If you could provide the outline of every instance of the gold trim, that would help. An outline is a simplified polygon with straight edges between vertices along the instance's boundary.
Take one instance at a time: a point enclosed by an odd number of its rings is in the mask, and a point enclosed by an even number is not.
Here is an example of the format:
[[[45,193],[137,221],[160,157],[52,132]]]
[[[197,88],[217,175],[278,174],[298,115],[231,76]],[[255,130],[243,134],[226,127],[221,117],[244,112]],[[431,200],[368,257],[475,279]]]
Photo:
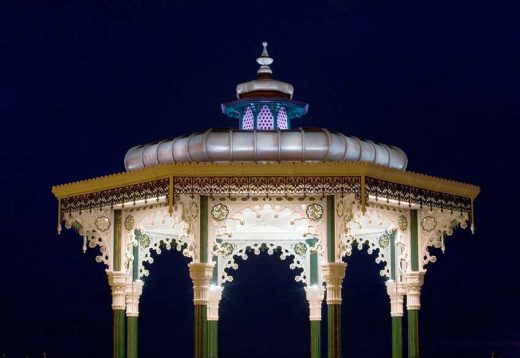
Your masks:
[[[51,187],[53,194],[59,199],[142,183],[164,178],[177,177],[259,176],[364,176],[448,194],[475,199],[481,190],[478,186],[396,169],[389,168],[370,163],[357,162],[287,163],[248,163],[182,163],[161,165],[153,167],[65,184]]]

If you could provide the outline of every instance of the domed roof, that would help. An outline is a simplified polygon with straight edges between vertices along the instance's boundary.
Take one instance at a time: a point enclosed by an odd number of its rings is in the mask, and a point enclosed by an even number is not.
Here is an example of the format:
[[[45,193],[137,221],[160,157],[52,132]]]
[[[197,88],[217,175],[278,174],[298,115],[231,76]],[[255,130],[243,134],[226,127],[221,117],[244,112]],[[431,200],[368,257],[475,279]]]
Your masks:
[[[242,83],[237,86],[237,100],[222,104],[222,112],[229,117],[239,119],[239,129],[210,129],[204,132],[199,132],[169,140],[133,147],[126,154],[124,162],[126,170],[130,171],[163,164],[194,162],[312,162],[355,161],[368,162],[402,170],[407,168],[407,155],[400,149],[396,147],[364,140],[319,128],[305,128],[291,129],[291,121],[307,114],[308,104],[292,100],[294,89],[291,84],[272,79],[272,71],[269,66],[274,62],[267,52],[267,43],[263,42],[263,54],[256,60],[260,66],[257,80]]]
[[[398,169],[405,169],[407,165],[407,157],[401,149],[391,146],[327,131],[326,129],[306,129],[262,131],[246,131],[229,128],[231,129],[213,129],[165,141],[137,146],[130,149],[125,156],[125,167],[129,171],[162,164],[196,162],[320,162],[355,161],[368,162]]]

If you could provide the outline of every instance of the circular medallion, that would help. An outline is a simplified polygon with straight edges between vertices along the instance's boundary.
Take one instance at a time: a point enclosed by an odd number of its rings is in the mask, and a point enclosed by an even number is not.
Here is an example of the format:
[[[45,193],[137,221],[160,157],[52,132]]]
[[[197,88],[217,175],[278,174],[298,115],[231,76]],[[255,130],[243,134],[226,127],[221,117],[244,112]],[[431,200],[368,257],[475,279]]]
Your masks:
[[[234,250],[234,248],[232,244],[228,242],[224,242],[221,246],[221,251],[223,255],[224,256],[228,256],[232,254]]]
[[[110,220],[105,216],[101,216],[96,219],[95,224],[96,228],[102,232],[103,232],[107,231],[110,227]]]
[[[132,215],[128,215],[125,219],[124,224],[126,230],[129,231],[133,229],[135,222],[135,220],[133,216]]]
[[[421,221],[421,226],[424,231],[429,232],[433,231],[436,228],[437,224],[436,220],[434,217],[430,216],[425,216]]]
[[[140,246],[144,248],[148,248],[150,245],[150,241],[151,243],[149,236],[145,234],[144,234],[140,236],[139,241]]]
[[[324,213],[323,208],[321,205],[314,203],[315,204],[308,205],[306,210],[306,214],[309,219],[313,221],[317,221],[321,219],[322,218]]]
[[[228,207],[226,205],[222,204],[215,204],[217,205],[213,205],[211,212],[212,217],[215,221],[219,221],[219,222],[224,220],[228,217],[229,211]]]
[[[408,226],[407,218],[403,215],[400,215],[398,219],[398,226],[401,231],[406,231]]]
[[[379,246],[383,249],[387,248],[389,246],[390,242],[390,236],[387,234],[383,234],[379,239]]]
[[[307,246],[306,244],[302,242],[295,243],[294,250],[296,254],[302,256],[303,254],[304,256],[307,251]]]

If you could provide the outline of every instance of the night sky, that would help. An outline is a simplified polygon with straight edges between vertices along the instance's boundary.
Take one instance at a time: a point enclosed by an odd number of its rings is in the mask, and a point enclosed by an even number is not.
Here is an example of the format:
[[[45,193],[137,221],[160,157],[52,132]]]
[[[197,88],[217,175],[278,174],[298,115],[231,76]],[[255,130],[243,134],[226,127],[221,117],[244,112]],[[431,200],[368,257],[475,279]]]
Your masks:
[[[520,85],[520,2],[499,0],[480,1],[434,0],[229,1],[224,5],[207,1],[139,0],[92,1],[3,1],[0,5],[0,187],[2,191],[0,251],[0,351],[10,357],[33,357],[45,350],[49,357],[111,357],[111,296],[103,266],[94,262],[95,250],[82,255],[80,237],[70,230],[56,235],[56,204],[50,186],[124,171],[123,157],[131,146],[216,127],[238,126],[220,113],[220,103],[235,99],[235,84],[255,78],[261,41],[268,40],[274,77],[295,85],[295,99],[310,103],[309,114],[293,125],[325,128],[401,147],[409,157],[409,170],[480,185],[482,192],[476,201],[476,235],[460,230],[447,240],[447,252],[428,268],[423,289],[421,316],[422,357],[466,358],[489,357],[493,350],[507,357],[520,357],[519,250],[518,216]],[[220,346],[221,358],[262,357],[306,357],[309,351],[308,308],[304,294],[285,261],[262,254],[241,263],[221,303]],[[193,349],[192,290],[185,258],[175,251],[158,256],[147,277],[141,306],[140,347],[142,358],[191,357]],[[390,356],[390,322],[388,298],[373,255],[355,251],[349,262],[343,290],[343,356],[375,358]]]

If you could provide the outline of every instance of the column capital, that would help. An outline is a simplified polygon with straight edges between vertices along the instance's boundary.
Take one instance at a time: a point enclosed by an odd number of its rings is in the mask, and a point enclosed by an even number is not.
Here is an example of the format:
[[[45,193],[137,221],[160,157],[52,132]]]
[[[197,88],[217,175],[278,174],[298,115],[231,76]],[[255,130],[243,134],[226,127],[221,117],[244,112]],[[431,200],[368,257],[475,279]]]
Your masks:
[[[112,310],[124,310],[126,306],[125,299],[125,292],[128,276],[128,274],[124,271],[109,271],[108,274],[109,285],[111,286],[112,292]]]
[[[347,264],[342,262],[332,262],[330,263],[326,263],[322,265],[322,269],[323,277],[325,281],[327,290],[327,304],[341,304],[341,295],[342,281],[345,276],[345,272]]]
[[[419,310],[421,306],[420,302],[420,298],[421,288],[424,282],[425,271],[412,271],[408,272],[404,275],[404,281],[406,289],[407,303],[407,310]]]
[[[322,302],[324,298],[324,288],[317,286],[306,286],[305,289],[307,299],[309,303],[309,311],[310,309],[309,317],[310,321],[321,321],[321,312]]]
[[[404,315],[404,311],[403,307],[404,303],[404,296],[406,293],[406,288],[404,283],[393,281],[395,280],[390,280],[386,281],[387,293],[390,299],[391,309],[391,317],[401,317]]]
[[[222,295],[223,287],[219,286],[215,286],[211,285],[208,290],[208,299],[207,321],[218,321],[219,317],[219,305]]]
[[[190,276],[193,282],[194,296],[194,305],[207,305],[208,301],[208,296],[209,284],[213,275],[213,271],[214,263],[191,262],[188,265],[190,273]]]
[[[128,283],[125,290],[126,306],[126,315],[129,317],[139,317],[139,305],[140,297],[142,293],[144,283],[140,280],[136,280]]]

